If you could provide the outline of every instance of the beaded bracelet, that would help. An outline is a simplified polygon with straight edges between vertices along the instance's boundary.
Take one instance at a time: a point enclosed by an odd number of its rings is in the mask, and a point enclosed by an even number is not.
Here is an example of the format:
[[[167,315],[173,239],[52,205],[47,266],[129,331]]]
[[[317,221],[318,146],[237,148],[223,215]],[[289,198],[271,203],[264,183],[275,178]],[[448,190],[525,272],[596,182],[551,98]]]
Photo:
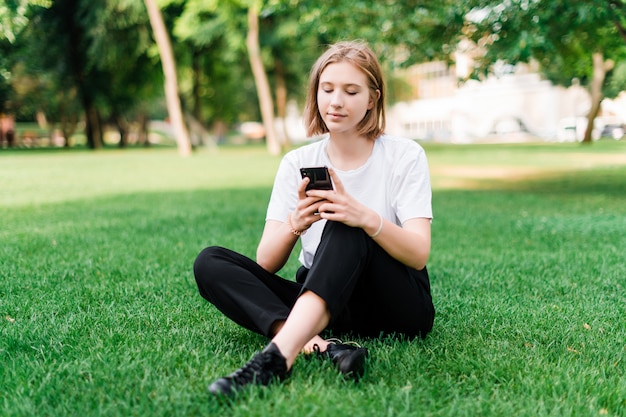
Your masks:
[[[297,236],[302,236],[306,233],[307,229],[301,230],[296,230],[293,226],[292,224],[291,213],[288,216],[288,224],[290,228],[292,233]]]

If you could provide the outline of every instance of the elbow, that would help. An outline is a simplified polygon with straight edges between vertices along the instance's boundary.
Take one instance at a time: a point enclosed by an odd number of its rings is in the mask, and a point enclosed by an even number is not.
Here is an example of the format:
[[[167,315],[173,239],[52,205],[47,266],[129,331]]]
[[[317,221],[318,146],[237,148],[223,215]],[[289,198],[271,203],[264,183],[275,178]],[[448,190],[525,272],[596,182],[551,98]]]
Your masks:
[[[420,252],[414,257],[414,261],[412,267],[416,269],[417,270],[421,270],[425,268],[429,257],[429,253],[422,253]]]
[[[267,271],[274,272],[270,269],[271,265],[267,257],[257,251],[256,258],[256,260],[257,264]]]
[[[425,261],[424,263],[420,263],[415,266],[414,268],[419,271],[423,270],[426,266],[426,265]]]
[[[428,260],[429,255],[429,251],[414,250],[410,251],[402,252],[395,257],[399,261],[408,267],[417,270],[421,270],[425,268]]]
[[[271,268],[273,267],[269,264],[261,262],[257,260],[257,263],[265,270],[271,273],[276,273],[277,271],[277,269]]]
[[[427,263],[427,255],[426,257],[421,254],[412,254],[410,257],[396,258],[408,267],[417,270],[421,270],[425,268]]]
[[[257,251],[256,260],[257,264],[267,271],[271,273],[275,273],[283,266],[281,265],[276,265],[276,264],[271,257],[265,256]]]
[[[426,266],[426,262],[424,261],[414,261],[410,266],[415,269],[419,271],[419,270],[423,270]]]

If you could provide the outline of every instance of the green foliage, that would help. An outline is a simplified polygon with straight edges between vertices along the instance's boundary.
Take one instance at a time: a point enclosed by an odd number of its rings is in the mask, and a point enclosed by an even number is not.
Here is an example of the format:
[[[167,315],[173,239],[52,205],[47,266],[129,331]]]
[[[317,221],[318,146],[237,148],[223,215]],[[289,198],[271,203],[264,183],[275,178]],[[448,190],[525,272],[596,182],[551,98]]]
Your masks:
[[[51,122],[58,122],[64,119],[78,119],[86,103],[95,103],[104,119],[126,112],[130,113],[144,100],[151,99],[160,94],[153,84],[160,83],[162,77],[158,71],[154,71],[155,63],[146,52],[152,41],[146,14],[140,2],[124,0],[101,2],[85,2],[70,0],[53,2],[46,8],[31,6],[28,10],[29,23],[9,51],[6,66],[11,75],[13,111],[17,113],[18,119],[32,120],[36,111],[43,111]]]
[[[47,0],[8,0],[0,3],[0,113],[5,112],[15,112],[19,102],[17,102],[13,86],[16,82],[13,72],[15,66],[24,58],[19,52],[15,55],[14,48],[20,49],[16,44],[28,22],[30,13],[34,10],[45,7],[50,7],[51,2]]]
[[[188,75],[181,78],[181,89],[185,97],[185,102],[196,108],[196,113],[201,113],[201,120],[209,124],[220,120],[229,124],[245,120],[256,120],[260,119],[254,82],[249,67],[249,63],[244,42],[246,30],[245,11],[230,2],[225,2],[218,7],[216,3],[191,0],[185,2],[173,23],[173,34],[185,47],[188,53],[179,55],[183,73]]]
[[[29,7],[33,6],[46,7],[50,7],[51,3],[51,0],[4,0],[0,5],[0,40],[7,40],[12,43],[16,40],[20,32],[28,23],[28,16]]]
[[[183,161],[173,150],[83,151],[0,151],[0,174],[10,188],[0,187],[0,364],[0,415],[8,417],[30,415],[137,416],[183,416],[200,415],[267,416],[313,415],[323,413],[362,416],[554,416],[625,415],[626,388],[623,353],[626,336],[623,320],[626,232],[626,166],[611,164],[626,151],[625,142],[599,141],[592,149],[571,145],[426,146],[435,184],[432,256],[428,264],[437,314],[434,331],[424,340],[357,339],[371,350],[367,373],[360,384],[345,383],[329,363],[299,357],[288,383],[247,391],[230,405],[207,398],[206,384],[243,364],[266,341],[229,322],[198,295],[190,268],[197,253],[203,246],[220,244],[253,256],[261,230],[271,184],[279,159],[267,155],[262,148],[223,149],[217,154],[200,153]],[[483,169],[517,167],[535,168],[544,178],[479,182],[474,189],[437,187],[446,167]],[[292,277],[298,264],[292,258],[283,275]]]
[[[593,71],[591,57],[593,52],[602,52],[605,58],[620,61],[626,58],[626,42],[624,37],[626,20],[626,6],[620,1],[604,1],[598,0],[581,2],[536,0],[537,1],[514,0],[506,2],[494,1],[478,1],[469,3],[476,7],[474,20],[469,31],[473,40],[485,46],[485,52],[477,72],[486,73],[496,61],[502,60],[512,64],[534,60],[540,64],[541,69],[548,78],[556,83],[569,86],[575,78],[585,82],[592,77]]]
[[[389,0],[380,2],[356,1],[345,1],[338,0],[328,2],[300,1],[301,24],[305,25],[306,30],[316,33],[321,44],[327,44],[346,39],[362,39],[370,43],[383,61],[389,61],[390,66],[403,66],[435,59],[450,60],[457,43],[461,36],[464,23],[464,16],[467,10],[463,3],[450,0],[435,2]]]
[[[621,92],[626,91],[626,61],[621,61],[616,64],[615,68],[611,71],[607,78],[606,84],[604,90],[605,95],[609,97],[617,97]]]

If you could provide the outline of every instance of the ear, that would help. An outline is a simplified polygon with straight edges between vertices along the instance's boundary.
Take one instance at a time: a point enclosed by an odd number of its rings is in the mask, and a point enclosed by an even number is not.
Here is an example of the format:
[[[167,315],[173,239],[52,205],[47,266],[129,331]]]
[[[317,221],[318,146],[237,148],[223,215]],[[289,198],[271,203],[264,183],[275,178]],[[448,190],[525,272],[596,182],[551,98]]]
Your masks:
[[[380,90],[376,88],[375,93],[376,91],[376,96],[375,100],[370,96],[370,100],[368,104],[368,110],[371,110],[374,106],[375,101],[377,101],[380,100],[381,94]]]

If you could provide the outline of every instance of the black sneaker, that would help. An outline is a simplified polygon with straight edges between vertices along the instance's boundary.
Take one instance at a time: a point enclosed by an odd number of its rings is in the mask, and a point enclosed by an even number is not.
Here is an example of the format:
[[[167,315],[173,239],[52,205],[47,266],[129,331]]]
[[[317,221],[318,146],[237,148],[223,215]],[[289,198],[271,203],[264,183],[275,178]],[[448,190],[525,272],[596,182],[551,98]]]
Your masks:
[[[338,341],[340,343],[331,342],[323,353],[319,351],[319,346],[315,345],[314,350],[319,357],[330,359],[344,376],[349,377],[357,381],[363,376],[365,360],[368,354],[368,349],[355,344],[345,344]]]
[[[275,380],[282,381],[287,377],[289,373],[287,369],[286,360],[274,343],[270,343],[261,352],[257,352],[248,363],[228,376],[220,378],[208,386],[209,393],[218,396],[227,396],[232,395],[246,386],[250,384],[267,385]]]

